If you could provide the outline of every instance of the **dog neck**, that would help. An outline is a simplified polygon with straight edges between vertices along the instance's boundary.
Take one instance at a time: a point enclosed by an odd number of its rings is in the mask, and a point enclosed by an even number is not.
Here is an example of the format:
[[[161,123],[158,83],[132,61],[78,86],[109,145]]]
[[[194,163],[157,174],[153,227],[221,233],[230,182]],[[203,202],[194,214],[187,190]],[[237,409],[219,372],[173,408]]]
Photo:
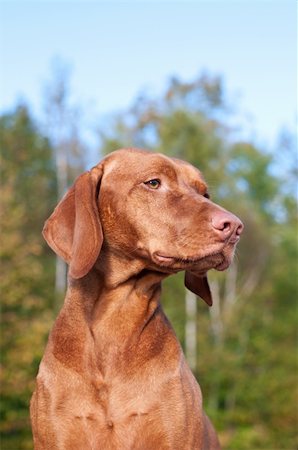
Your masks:
[[[141,289],[150,291],[152,286],[154,286],[170,274],[157,271],[150,268],[150,263],[144,258],[124,254],[116,251],[118,250],[104,248],[101,252],[100,256],[94,267],[100,277],[102,278],[104,286],[108,289],[114,289],[126,283],[130,284],[131,282],[139,284]]]
[[[152,270],[146,267],[146,263],[143,259],[131,258],[124,255],[120,255],[112,251],[102,251],[99,259],[93,269],[83,278],[79,280],[69,279],[69,290],[72,291],[72,295],[67,297],[73,298],[74,295],[82,299],[87,322],[96,322],[106,314],[107,310],[111,310],[115,309],[115,313],[119,316],[122,310],[133,306],[134,302],[138,303],[137,308],[141,311],[143,306],[148,311],[148,303],[154,303],[159,306],[161,287],[161,282],[168,274]]]
[[[134,359],[137,352],[142,352],[142,342],[146,342],[146,335],[150,334],[157,342],[161,342],[162,338],[171,327],[164,314],[160,304],[161,281],[167,274],[146,269],[144,262],[125,258],[119,259],[119,255],[105,254],[103,253],[99,262],[86,276],[78,280],[70,278],[64,307],[61,312],[64,318],[67,311],[67,321],[71,320],[72,327],[76,327],[76,334],[87,333],[93,341],[92,346],[88,347],[88,353],[92,347],[95,354],[96,366],[102,374],[129,358]],[[156,351],[156,346],[149,349],[148,353]]]

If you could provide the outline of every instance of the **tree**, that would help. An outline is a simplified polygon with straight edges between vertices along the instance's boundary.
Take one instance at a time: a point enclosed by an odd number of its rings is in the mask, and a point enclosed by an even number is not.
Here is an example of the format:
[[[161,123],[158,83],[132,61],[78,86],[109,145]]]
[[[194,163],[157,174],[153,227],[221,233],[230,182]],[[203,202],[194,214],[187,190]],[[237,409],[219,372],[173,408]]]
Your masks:
[[[53,72],[51,81],[47,83],[45,91],[45,101],[46,127],[54,152],[54,156],[57,181],[57,203],[63,196],[73,181],[84,169],[84,159],[85,149],[80,138],[79,126],[78,125],[81,114],[78,107],[70,103],[70,67],[59,59],[53,61]],[[67,269],[66,265],[62,259],[57,256],[56,261],[55,289],[56,291],[56,310],[58,310],[61,303],[61,299],[66,289]]]
[[[53,207],[56,195],[56,181],[54,167],[52,161],[52,150],[48,140],[39,133],[27,107],[20,104],[12,113],[3,115],[0,119],[1,187],[1,260],[0,282],[2,301],[2,324],[1,328],[2,338],[2,360],[3,368],[1,384],[3,390],[2,401],[2,419],[1,430],[3,434],[2,446],[6,449],[21,449],[32,448],[28,416],[28,406],[37,369],[48,330],[52,322],[54,265],[50,252],[43,243],[41,232],[44,221]]]

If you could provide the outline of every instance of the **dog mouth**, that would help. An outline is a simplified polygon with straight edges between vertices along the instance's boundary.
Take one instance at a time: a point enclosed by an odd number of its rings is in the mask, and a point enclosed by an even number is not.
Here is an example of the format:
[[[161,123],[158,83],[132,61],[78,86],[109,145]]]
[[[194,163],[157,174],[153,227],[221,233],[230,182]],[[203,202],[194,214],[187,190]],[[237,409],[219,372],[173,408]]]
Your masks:
[[[233,254],[230,255],[223,251],[219,252],[210,253],[206,255],[198,257],[180,257],[164,255],[158,252],[154,253],[153,258],[154,262],[162,268],[174,270],[174,271],[191,269],[197,273],[204,273],[210,269],[214,269],[220,271],[226,270],[230,265],[233,258]]]

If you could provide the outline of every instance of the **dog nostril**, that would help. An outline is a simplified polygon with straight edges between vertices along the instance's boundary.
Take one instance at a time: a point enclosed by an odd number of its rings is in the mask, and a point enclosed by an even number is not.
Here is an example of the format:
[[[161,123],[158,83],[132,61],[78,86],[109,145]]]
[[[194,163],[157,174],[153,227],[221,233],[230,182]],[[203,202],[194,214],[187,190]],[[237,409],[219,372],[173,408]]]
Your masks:
[[[231,226],[230,222],[224,222],[221,229],[223,231],[229,231]]]
[[[243,226],[242,222],[240,222],[236,230],[236,235],[240,236],[244,228],[244,224]]]

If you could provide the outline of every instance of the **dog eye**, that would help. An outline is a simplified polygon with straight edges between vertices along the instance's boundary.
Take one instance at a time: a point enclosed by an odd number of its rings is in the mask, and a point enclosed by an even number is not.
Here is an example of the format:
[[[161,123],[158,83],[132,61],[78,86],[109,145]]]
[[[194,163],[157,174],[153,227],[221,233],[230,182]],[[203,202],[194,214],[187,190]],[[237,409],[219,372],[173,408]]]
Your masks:
[[[207,192],[202,196],[208,199],[210,199],[210,196]]]
[[[158,189],[161,183],[159,179],[154,179],[150,180],[146,182],[143,183],[152,189],[156,189],[154,190]]]

